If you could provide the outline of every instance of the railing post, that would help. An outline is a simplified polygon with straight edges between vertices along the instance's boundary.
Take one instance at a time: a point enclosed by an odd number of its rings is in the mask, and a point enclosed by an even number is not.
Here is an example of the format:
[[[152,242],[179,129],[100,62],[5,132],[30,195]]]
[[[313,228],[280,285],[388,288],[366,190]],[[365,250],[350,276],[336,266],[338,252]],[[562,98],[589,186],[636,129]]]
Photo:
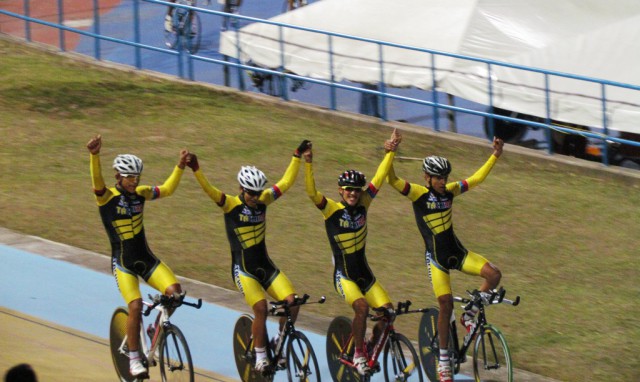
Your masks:
[[[96,35],[100,35],[100,28],[99,5],[99,0],[93,0],[94,22],[93,21],[94,27],[94,32]],[[100,43],[101,39],[96,37],[94,40],[94,56],[97,60],[101,60],[101,56]]]
[[[549,81],[549,77],[548,73],[544,73],[545,85],[545,95],[546,117],[546,121],[547,125],[551,125],[552,123],[551,119],[550,100]],[[548,153],[552,155],[555,151],[553,145],[553,133],[551,129],[547,128],[545,132],[548,148]]]
[[[29,19],[25,19],[25,37],[28,42],[31,42],[31,27]],[[30,17],[30,0],[25,0],[23,5],[24,11],[24,13],[26,17]]]
[[[285,75],[285,46],[283,32],[283,27],[281,24],[278,29],[279,30],[280,52],[280,65],[279,70],[282,74],[279,77],[280,81],[279,82],[281,90],[281,96],[284,100],[289,101],[288,90],[288,80]]]
[[[493,95],[492,72],[492,67],[490,63],[487,63],[487,70],[489,101],[489,110],[491,111],[492,115],[489,120],[488,127],[488,140],[492,140],[495,135],[495,119],[493,116],[495,110],[493,102]]]
[[[63,25],[64,21],[64,12],[63,1],[61,0],[57,0],[58,6],[58,23],[59,25]],[[59,47],[61,51],[66,51],[65,36],[65,30],[61,28],[59,28]]]
[[[437,90],[436,92],[437,84],[435,64],[435,57],[434,53],[430,53],[431,61],[432,83],[432,98],[433,106],[434,130],[436,131],[440,131],[439,124],[439,110],[437,106]]]
[[[378,43],[379,51],[379,57],[380,79],[380,85],[377,89],[380,94],[376,96],[381,113],[379,117],[380,118],[385,121],[389,120],[387,119],[387,107],[386,90],[384,72],[384,66],[383,45]]]
[[[601,92],[602,114],[603,132],[605,136],[609,136],[608,127],[607,109],[606,102],[606,87],[604,83],[601,83]],[[610,163],[609,158],[610,151],[609,149],[609,145],[606,139],[602,139],[602,161],[604,165],[609,166]]]
[[[328,44],[330,68],[329,67],[330,73],[330,79],[331,83],[330,92],[330,110],[337,110],[337,99],[335,83],[334,63],[333,44],[333,36],[329,34],[328,37]]]
[[[140,25],[140,21],[139,0],[134,0],[133,6],[134,12],[134,41],[136,45],[134,49],[135,53],[135,65],[137,69],[142,69],[141,56],[141,49],[139,45],[141,40]]]
[[[239,29],[236,25],[235,27],[236,37],[237,59],[238,64],[242,64],[241,62],[241,58],[240,37]],[[241,91],[245,91],[246,89],[243,76],[244,74],[244,69],[240,67],[237,67],[238,81],[239,81],[238,86]]]

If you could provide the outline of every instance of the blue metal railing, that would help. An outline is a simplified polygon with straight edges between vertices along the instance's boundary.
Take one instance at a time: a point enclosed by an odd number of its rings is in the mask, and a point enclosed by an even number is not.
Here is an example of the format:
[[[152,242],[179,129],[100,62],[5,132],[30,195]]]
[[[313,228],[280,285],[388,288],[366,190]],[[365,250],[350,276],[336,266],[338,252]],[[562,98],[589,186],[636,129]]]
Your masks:
[[[556,131],[568,134],[575,134],[601,142],[602,162],[609,165],[609,142],[640,147],[639,142],[610,135],[607,116],[607,87],[616,87],[640,92],[640,86],[559,72],[528,67],[452,53],[420,48],[344,34],[291,25],[237,14],[233,14],[159,0],[132,0],[132,40],[111,37],[101,33],[100,0],[92,0],[93,12],[93,31],[87,31],[65,25],[65,11],[63,0],[57,0],[58,23],[35,18],[30,15],[32,0],[23,0],[23,14],[0,9],[1,14],[25,21],[24,37],[28,41],[32,41],[32,23],[57,28],[59,49],[63,51],[68,50],[64,32],[71,32],[94,39],[94,59],[103,60],[101,41],[105,41],[134,47],[134,65],[138,70],[144,67],[142,51],[150,51],[176,57],[179,77],[194,80],[198,69],[195,63],[220,66],[227,70],[236,69],[238,77],[238,89],[245,91],[244,78],[248,70],[281,79],[279,97],[289,101],[287,81],[300,81],[329,87],[329,106],[333,111],[338,108],[337,89],[376,97],[380,111],[379,117],[384,121],[388,118],[387,101],[392,100],[433,108],[433,129],[440,131],[439,110],[463,113],[488,119],[489,135],[493,133],[494,121],[498,120],[545,129],[548,149],[551,154],[553,150],[551,132]],[[280,66],[276,69],[262,68],[225,57],[219,59],[201,54],[191,54],[185,50],[179,51],[142,43],[140,4],[146,2],[148,6],[179,7],[221,19],[226,18],[233,21],[227,24],[234,28],[237,45],[237,57],[241,52],[240,43],[242,35],[236,27],[241,23],[262,23],[278,27],[280,51]],[[494,67],[508,68],[542,74],[544,78],[544,86],[546,117],[539,122],[492,113],[495,97],[492,75]],[[594,83],[600,85],[600,98],[602,118],[602,133],[590,131],[581,131],[553,124],[551,117],[551,101],[550,76]],[[439,102],[436,89],[436,57],[444,57],[481,63],[487,66],[488,112],[455,106]],[[396,48],[425,53],[429,58],[432,85],[431,100],[402,96],[386,90],[384,72],[384,51],[386,47]],[[378,65],[380,72],[380,84],[376,90],[351,85],[335,81],[334,65],[335,61],[334,42],[335,37],[377,45]],[[285,70],[285,48],[283,35],[286,28],[326,35],[328,40],[329,80],[300,76]],[[152,33],[160,33],[162,24],[159,19],[158,26]],[[225,85],[230,85],[229,81],[225,80]],[[185,61],[188,69],[185,74]]]

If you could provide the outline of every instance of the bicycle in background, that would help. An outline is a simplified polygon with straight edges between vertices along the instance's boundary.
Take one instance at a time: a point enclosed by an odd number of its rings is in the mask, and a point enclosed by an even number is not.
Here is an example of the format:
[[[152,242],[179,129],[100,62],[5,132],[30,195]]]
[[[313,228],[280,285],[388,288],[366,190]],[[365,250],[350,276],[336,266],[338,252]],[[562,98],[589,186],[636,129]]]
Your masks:
[[[399,302],[396,309],[372,308],[378,315],[369,314],[369,318],[372,322],[381,320],[385,323],[383,331],[375,344],[370,348],[366,345],[365,350],[367,362],[372,374],[381,371],[378,359],[383,350],[383,366],[385,381],[406,381],[411,380],[423,382],[423,376],[420,364],[420,358],[409,339],[396,331],[393,324],[396,316],[411,313],[421,313],[429,309],[408,310],[412,302]],[[328,329],[326,351],[330,371],[334,382],[370,381],[371,375],[361,376],[356,370],[353,360],[355,349],[352,333],[352,322],[349,318],[341,316],[335,318],[331,323]]]
[[[186,49],[190,54],[195,54],[199,51],[201,42],[202,28],[200,17],[197,11],[192,9],[175,6],[171,15],[167,22],[170,22],[170,29],[167,24],[164,29],[164,40],[167,47],[179,50]],[[174,4],[185,6],[194,7],[198,6],[196,0],[176,0]]]
[[[308,0],[284,0],[283,7],[283,13],[285,12],[294,10],[302,7],[308,4]]]
[[[515,300],[509,300],[504,298],[506,292],[502,287],[498,290],[493,290],[488,297],[483,297],[478,290],[468,292],[470,298],[454,297],[454,301],[463,303],[463,309],[468,310],[474,304],[480,308],[476,315],[477,323],[472,332],[466,335],[461,344],[458,339],[455,312],[450,319],[449,348],[450,358],[454,375],[460,372],[460,364],[466,362],[466,354],[473,341],[473,365],[475,381],[513,381],[513,367],[509,348],[502,332],[496,327],[488,322],[486,317],[485,308],[490,305],[505,303],[516,307],[520,301],[519,295]],[[439,345],[437,328],[438,314],[438,308],[431,308],[424,313],[421,320],[419,330],[419,345],[422,363],[425,372],[431,381],[440,380],[437,371],[437,364],[439,357]]]
[[[186,293],[184,292],[178,295],[170,296],[163,295],[149,296],[151,302],[143,301],[145,308],[142,316],[147,317],[154,309],[159,311],[154,324],[150,324],[147,330],[150,343],[145,340],[144,326],[142,322],[139,348],[143,358],[143,362],[147,368],[159,364],[162,381],[194,381],[194,373],[191,355],[186,339],[180,329],[169,321],[169,312],[184,304],[199,309],[202,305],[202,300],[198,298],[197,303],[184,301]],[[112,316],[110,326],[110,347],[113,362],[120,381],[131,382],[140,380],[131,376],[129,370],[129,353],[127,345],[127,322],[129,314],[127,307],[117,307]]]
[[[305,294],[302,298],[295,296],[294,301],[290,304],[285,301],[271,302],[270,315],[287,318],[286,322],[280,333],[279,339],[276,344],[267,346],[267,354],[271,364],[266,371],[262,373],[255,371],[254,367],[256,358],[251,330],[253,319],[250,315],[244,314],[236,321],[233,337],[234,356],[240,377],[243,382],[256,381],[273,381],[276,371],[287,369],[288,381],[320,381],[320,371],[315,353],[309,340],[303,333],[295,329],[290,309],[295,306],[308,304],[309,295]],[[316,303],[322,304],[326,301],[324,295]]]

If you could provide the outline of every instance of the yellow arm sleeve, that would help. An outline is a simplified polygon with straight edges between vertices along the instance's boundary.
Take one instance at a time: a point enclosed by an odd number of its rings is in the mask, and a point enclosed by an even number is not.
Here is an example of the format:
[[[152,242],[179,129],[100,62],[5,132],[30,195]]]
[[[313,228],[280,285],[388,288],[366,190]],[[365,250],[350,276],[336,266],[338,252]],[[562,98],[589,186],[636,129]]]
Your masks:
[[[94,192],[102,192],[106,187],[103,177],[101,173],[101,167],[100,156],[96,154],[97,155],[90,154],[90,170]]]
[[[370,183],[372,183],[377,191],[381,187],[385,180],[393,164],[393,160],[395,156],[395,152],[391,151],[386,153],[375,174]]]
[[[479,169],[470,177],[462,181],[454,182],[447,184],[447,190],[451,192],[456,196],[471,189],[484,181],[488,175],[495,164],[498,158],[492,154],[485,164]]]
[[[285,172],[281,179],[271,188],[274,192],[264,192],[261,196],[260,201],[268,205],[269,204],[279,198],[283,194],[294,184],[298,174],[300,165],[300,158],[293,156],[288,167]]]
[[[162,185],[158,186],[159,194],[157,197],[158,198],[166,197],[172,195],[177,188],[181,179],[184,170],[176,165],[172,173],[166,181]]]
[[[203,173],[199,168],[194,174],[198,182],[205,192],[215,203],[221,206],[223,202],[222,199],[224,194],[220,190],[215,187],[211,185]]]
[[[316,206],[320,205],[324,198],[322,194],[316,189],[312,163],[305,163],[305,183],[306,193]]]

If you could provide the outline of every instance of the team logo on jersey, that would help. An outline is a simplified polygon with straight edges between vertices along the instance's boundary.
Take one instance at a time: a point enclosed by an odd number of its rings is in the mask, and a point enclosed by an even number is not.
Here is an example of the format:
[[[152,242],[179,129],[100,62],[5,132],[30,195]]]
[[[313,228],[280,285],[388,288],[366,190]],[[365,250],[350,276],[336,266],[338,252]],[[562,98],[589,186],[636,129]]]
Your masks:
[[[345,228],[352,229],[356,230],[362,228],[366,223],[366,217],[363,213],[359,213],[352,217],[345,208],[340,219],[340,227]]]

